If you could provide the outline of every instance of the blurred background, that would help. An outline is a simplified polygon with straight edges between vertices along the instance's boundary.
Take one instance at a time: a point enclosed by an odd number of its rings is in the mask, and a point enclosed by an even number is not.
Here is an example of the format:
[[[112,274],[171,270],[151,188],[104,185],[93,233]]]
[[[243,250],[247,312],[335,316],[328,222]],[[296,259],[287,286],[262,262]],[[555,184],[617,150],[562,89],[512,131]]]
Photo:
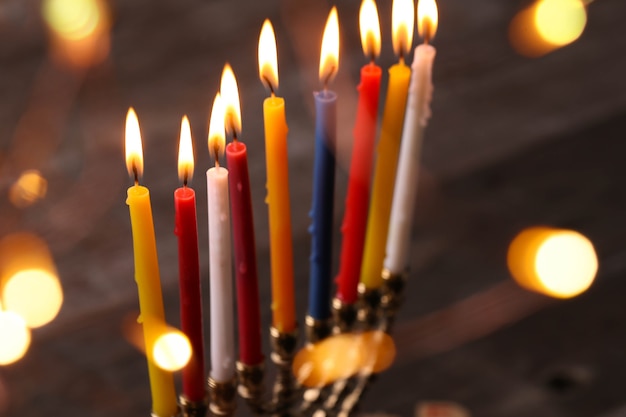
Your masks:
[[[426,132],[416,214],[410,282],[394,334],[398,357],[367,393],[361,410],[411,416],[420,400],[450,400],[460,403],[477,416],[583,416],[626,417],[623,381],[626,374],[623,294],[626,290],[626,200],[623,186],[626,120],[626,37],[622,28],[626,2],[611,0],[587,2],[552,1],[440,0],[434,76],[433,115]],[[206,142],[209,111],[226,60],[237,74],[242,106],[242,139],[248,146],[257,243],[263,325],[270,326],[270,291],[262,102],[267,94],[257,74],[257,39],[264,18],[272,19],[277,37],[281,94],[285,98],[289,133],[289,162],[298,312],[302,322],[306,309],[314,131],[313,91],[320,88],[317,76],[322,31],[331,3],[326,1],[252,0],[1,0],[0,13],[0,238],[4,238],[3,269],[9,265],[24,238],[50,273],[22,289],[28,298],[44,287],[43,303],[51,303],[49,317],[16,332],[0,332],[0,346],[22,340],[28,349],[0,369],[0,416],[148,416],[150,399],[145,358],[131,342],[138,309],[126,191],[131,182],[126,171],[123,146],[124,118],[129,105],[136,109],[142,127],[145,164],[143,182],[151,190],[167,321],[179,326],[177,246],[174,230],[173,190],[178,187],[177,156],[180,119],[186,113],[191,120],[197,171],[191,182],[198,194],[201,270],[205,295],[208,287],[207,223],[204,172],[211,164]],[[566,302],[522,289],[511,278],[506,263],[508,245],[520,231],[537,225],[573,229],[588,237],[595,247],[600,267],[595,284],[585,293]],[[332,86],[340,96],[336,215],[338,252],[356,106],[359,69],[367,61],[361,50],[358,27],[359,1],[337,1],[341,38],[340,70]],[[383,38],[379,63],[384,69],[396,62],[391,45],[391,1],[378,1]]]

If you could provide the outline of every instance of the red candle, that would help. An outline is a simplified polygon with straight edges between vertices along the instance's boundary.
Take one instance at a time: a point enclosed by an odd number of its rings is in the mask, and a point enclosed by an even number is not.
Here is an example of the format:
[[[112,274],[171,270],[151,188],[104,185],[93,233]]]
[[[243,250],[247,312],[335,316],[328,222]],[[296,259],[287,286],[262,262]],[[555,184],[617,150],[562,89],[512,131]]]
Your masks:
[[[239,340],[240,362],[249,365],[255,365],[262,362],[260,312],[254,229],[247,158],[246,145],[236,140],[226,146],[226,158],[230,174],[229,179],[229,187],[233,228],[235,269],[237,292],[237,307],[239,323]]]
[[[183,395],[187,400],[195,402],[203,401],[205,396],[204,353],[200,280],[199,271],[198,237],[195,193],[193,189],[187,186],[187,179],[193,175],[193,155],[189,122],[186,116],[182,119],[179,155],[179,176],[183,182],[184,186],[176,189],[174,194],[175,210],[175,233],[178,239],[180,304],[181,324],[182,331],[188,336],[192,349],[192,356],[189,362],[182,371],[183,387]]]
[[[241,130],[241,122],[239,98],[236,80],[231,67],[227,64],[223,71],[220,90],[225,106],[225,126],[227,131],[233,135],[233,142],[226,146],[226,158],[229,171],[229,187],[234,247],[235,270],[237,294],[238,328],[239,338],[239,361],[247,365],[256,365],[262,362],[260,314],[255,239],[246,146],[236,139]]]
[[[354,139],[344,217],[341,230],[343,237],[340,258],[340,266],[339,273],[336,279],[338,288],[336,297],[348,304],[356,302],[358,293],[357,289],[360,275],[365,238],[369,200],[369,190],[372,167],[378,108],[380,84],[382,73],[382,69],[374,64],[374,58],[380,53],[380,32],[376,7],[373,1],[365,0],[362,4],[360,13],[361,37],[364,51],[366,56],[371,57],[371,62],[361,69],[361,81],[358,88],[359,94],[356,122],[353,132]]]

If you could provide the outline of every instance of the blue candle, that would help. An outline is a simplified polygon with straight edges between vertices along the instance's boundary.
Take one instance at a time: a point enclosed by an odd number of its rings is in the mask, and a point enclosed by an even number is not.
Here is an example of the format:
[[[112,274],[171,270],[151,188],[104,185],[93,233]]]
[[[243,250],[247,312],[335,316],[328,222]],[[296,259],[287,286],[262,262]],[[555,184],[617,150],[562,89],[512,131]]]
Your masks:
[[[310,263],[309,316],[315,320],[325,320],[329,318],[331,313],[330,307],[332,252],[332,245],[336,134],[336,105],[337,97],[336,93],[327,89],[329,83],[337,72],[339,60],[339,28],[337,11],[334,6],[330,11],[326,24],[322,41],[319,75],[324,87],[322,91],[314,93],[316,109],[315,136],[315,149],[312,208],[310,214],[312,221],[309,231],[312,236]]]
[[[312,222],[309,231],[312,237],[310,264],[309,315],[315,319],[322,320],[330,317],[330,307],[332,252],[333,211],[334,203],[335,154],[336,132],[336,107],[337,95],[332,91],[325,90],[314,93],[316,108],[315,141],[315,152],[313,182],[313,200],[310,215]]]

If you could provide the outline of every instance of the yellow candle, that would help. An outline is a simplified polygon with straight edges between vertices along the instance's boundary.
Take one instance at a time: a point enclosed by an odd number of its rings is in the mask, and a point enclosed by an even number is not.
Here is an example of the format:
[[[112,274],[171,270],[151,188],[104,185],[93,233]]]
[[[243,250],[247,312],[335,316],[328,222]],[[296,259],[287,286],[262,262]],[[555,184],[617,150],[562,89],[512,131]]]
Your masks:
[[[379,142],[377,148],[377,154],[366,234],[360,281],[367,289],[376,289],[382,284],[382,272],[389,222],[399,149],[411,72],[410,68],[404,64],[402,57],[399,63],[392,66],[389,70],[389,79]],[[414,23],[414,6],[412,0],[394,0],[392,14],[393,37],[394,49],[399,56],[404,56],[411,47]]]
[[[269,215],[270,239],[270,253],[272,280],[272,299],[273,325],[281,332],[291,332],[296,328],[294,294],[292,242],[288,176],[287,137],[288,130],[285,117],[285,106],[284,99],[274,95],[274,91],[278,86],[278,78],[276,48],[274,33],[270,21],[266,20],[263,26],[259,42],[259,61],[260,77],[268,86],[273,94],[263,102],[266,154],[267,186],[267,200]]]
[[[135,274],[135,279],[138,289],[140,310],[141,314],[138,321],[142,324],[145,342],[152,399],[152,413],[159,417],[170,417],[177,414],[177,401],[172,373],[161,369],[155,363],[152,348],[159,334],[159,326],[165,322],[159,270],[153,221],[149,191],[147,187],[138,185],[138,178],[141,173],[143,163],[142,158],[140,133],[137,118],[134,110],[130,108],[126,123],[126,159],[129,170],[135,177],[135,185],[128,188],[126,202],[129,207],[133,239]]]

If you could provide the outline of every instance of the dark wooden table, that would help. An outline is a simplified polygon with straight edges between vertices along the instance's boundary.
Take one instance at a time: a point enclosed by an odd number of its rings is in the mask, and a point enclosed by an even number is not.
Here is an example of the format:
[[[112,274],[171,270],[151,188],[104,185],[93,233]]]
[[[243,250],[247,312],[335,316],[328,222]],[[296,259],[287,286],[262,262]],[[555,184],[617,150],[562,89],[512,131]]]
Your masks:
[[[507,39],[507,25],[525,2],[441,0],[434,81],[433,117],[426,134],[413,248],[412,275],[395,334],[399,356],[368,392],[362,409],[411,416],[416,402],[432,399],[459,401],[477,416],[617,417],[626,415],[623,380],[626,375],[624,323],[626,209],[624,163],[626,152],[626,38],[623,31],[624,2],[599,0],[590,4],[587,30],[576,43],[537,60],[516,56]],[[34,331],[31,349],[19,363],[0,368],[0,416],[149,416],[150,402],[145,359],[123,336],[122,325],[138,313],[125,189],[130,184],[123,159],[123,121],[128,106],[136,107],[144,134],[145,182],[151,189],[167,317],[172,324],[178,324],[177,254],[173,225],[173,190],[178,186],[176,158],[180,117],[190,115],[196,150],[196,174],[192,184],[199,191],[198,207],[205,206],[203,171],[211,165],[205,142],[208,116],[224,62],[229,60],[238,76],[243,116],[242,138],[249,147],[264,326],[269,324],[269,263],[261,105],[266,93],[257,76],[256,45],[263,18],[271,17],[277,32],[282,96],[286,98],[289,129],[289,158],[299,316],[303,317],[306,306],[314,111],[311,92],[318,87],[317,70],[321,33],[330,4],[318,1],[134,0],[112,2],[111,52],[106,63],[80,73],[52,63],[37,0],[6,0],[0,4],[0,237],[19,230],[33,231],[50,243],[66,294],[63,308],[54,323]],[[578,229],[594,242],[601,262],[598,280],[589,292],[571,301],[558,301],[520,290],[509,277],[505,262],[507,245],[519,230],[536,224]],[[341,98],[336,211],[337,226],[342,218],[359,68],[363,63],[357,28],[358,1],[338,1],[342,38],[341,71],[334,84]],[[9,187],[25,169],[38,169],[49,183],[46,198],[29,208],[17,209],[6,198]],[[380,64],[385,68],[393,63],[389,34],[390,1],[379,2],[384,38]],[[208,272],[205,215],[199,214],[203,285],[206,293]]]

